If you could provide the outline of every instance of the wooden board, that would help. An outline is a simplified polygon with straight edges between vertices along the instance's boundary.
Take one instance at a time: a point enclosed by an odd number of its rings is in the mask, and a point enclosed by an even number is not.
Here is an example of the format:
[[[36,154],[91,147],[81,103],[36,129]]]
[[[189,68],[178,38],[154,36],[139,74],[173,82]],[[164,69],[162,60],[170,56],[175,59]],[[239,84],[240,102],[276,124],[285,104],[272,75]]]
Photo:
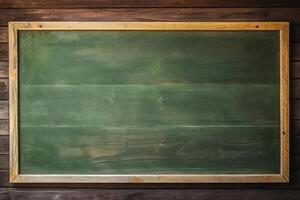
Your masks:
[[[286,150],[288,146],[288,105],[282,104],[288,98],[286,64],[287,52],[282,32],[285,23],[215,23],[206,24],[202,23],[118,23],[98,24],[65,24],[68,30],[62,26],[49,23],[34,24],[24,23],[16,23],[14,28],[18,28],[19,92],[19,114],[15,113],[17,104],[11,103],[11,119],[18,118],[20,124],[18,138],[12,138],[11,150],[18,148],[20,153],[11,159],[11,165],[19,163],[13,172],[19,174],[12,179],[17,182],[54,182],[83,181],[88,182],[89,175],[101,175],[89,181],[96,182],[187,182],[284,181],[288,180],[288,167]],[[10,78],[14,80],[14,59],[11,59]],[[16,95],[13,84],[9,86],[14,92],[10,95]],[[16,129],[12,128],[12,137],[16,133]],[[64,178],[54,177],[65,174]],[[12,119],[11,126],[17,122]]]
[[[300,6],[299,2],[294,0],[278,0],[274,1],[266,0],[262,0],[258,1],[254,0],[246,0],[242,1],[234,0],[228,0],[225,2],[221,2],[218,0],[191,0],[187,1],[183,0],[154,0],[150,1],[144,0],[133,0],[129,1],[123,0],[116,1],[106,0],[97,0],[99,1],[91,0],[82,1],[78,0],[55,0],[49,1],[33,0],[29,1],[23,0],[14,0],[12,1],[0,0],[1,7],[4,8],[96,8],[117,8],[124,7],[128,8],[141,7],[148,7],[152,8],[154,7],[158,8],[179,7],[205,7],[203,8],[212,7],[259,7],[257,6],[266,7],[280,7],[284,6],[288,7],[295,6]]]

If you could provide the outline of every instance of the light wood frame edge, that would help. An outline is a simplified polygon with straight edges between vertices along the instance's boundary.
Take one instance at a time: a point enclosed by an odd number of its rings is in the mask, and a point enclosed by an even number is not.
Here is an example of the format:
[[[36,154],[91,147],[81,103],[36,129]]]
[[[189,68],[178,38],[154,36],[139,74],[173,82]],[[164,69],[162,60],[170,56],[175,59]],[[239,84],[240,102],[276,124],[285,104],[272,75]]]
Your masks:
[[[9,100],[10,122],[10,174],[9,178],[11,183],[142,183],[218,183],[244,183],[289,182],[289,22],[9,22]],[[18,132],[18,42],[17,38],[18,30],[129,30],[220,30],[218,31],[226,30],[275,30],[280,31],[280,138],[281,142],[280,155],[280,174],[185,174],[158,174],[108,175],[83,175],[73,174],[67,175],[51,174],[19,174],[19,167]]]

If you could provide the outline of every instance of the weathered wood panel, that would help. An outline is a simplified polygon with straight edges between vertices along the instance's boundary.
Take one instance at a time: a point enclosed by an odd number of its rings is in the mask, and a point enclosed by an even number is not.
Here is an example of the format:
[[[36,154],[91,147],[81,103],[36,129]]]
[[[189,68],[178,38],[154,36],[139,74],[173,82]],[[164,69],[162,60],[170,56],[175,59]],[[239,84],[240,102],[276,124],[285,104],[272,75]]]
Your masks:
[[[291,92],[290,94],[291,100],[300,100],[300,91],[299,89],[300,85],[300,81],[299,79],[295,79],[291,81]],[[0,79],[0,100],[8,100],[8,79]],[[0,129],[0,135],[1,133],[1,127]],[[299,111],[294,111],[297,112]],[[1,120],[0,123],[1,125]],[[299,66],[300,68],[300,65]]]
[[[300,62],[293,62],[290,64],[291,74],[291,78],[295,78],[294,79],[296,78],[299,79],[300,77]]]
[[[8,32],[6,27],[0,27],[0,42],[8,42]]]
[[[279,110],[273,109],[279,107],[279,32],[215,32],[165,31],[161,32],[145,31],[105,31],[89,32],[67,31],[45,31],[41,32],[21,31],[19,37],[20,57],[19,61],[20,73],[20,170],[22,174],[35,173],[73,174],[84,173],[91,174],[170,173],[278,173],[280,165],[279,154]]]
[[[121,190],[109,190],[105,189],[101,190],[87,190],[49,189],[34,190],[30,189],[7,189],[9,190],[0,192],[0,199],[4,199],[8,198],[12,200],[29,200],[52,199],[62,200],[67,199],[77,200],[88,199],[96,199],[133,200],[137,199],[141,200],[152,199],[179,200],[183,199],[196,200],[200,199],[203,200],[219,199],[226,200],[238,200],[242,199],[247,200],[257,199],[270,200],[283,200],[281,199],[298,200],[300,192],[296,190],[289,190],[291,191],[283,190],[278,190],[274,191],[266,190],[220,190],[211,191],[213,190],[165,190],[161,189],[151,190],[140,189],[140,190],[135,189]]]
[[[9,121],[7,120],[0,120],[0,135],[8,135],[8,131]]]
[[[299,120],[300,118],[300,102],[299,100],[296,100],[292,101],[290,105],[291,106],[290,110],[291,108],[291,119],[295,119]]]
[[[110,1],[104,0],[96,1],[92,0],[82,1],[42,1],[34,0],[30,1],[20,0],[8,1],[2,0],[0,4],[1,8],[7,7],[14,8],[46,8],[44,9],[0,9],[0,24],[6,29],[8,20],[16,20],[49,21],[53,20],[86,21],[92,20],[95,21],[147,21],[151,20],[158,21],[225,21],[289,21],[299,24],[300,18],[299,8],[247,8],[243,9],[235,8],[221,8],[226,6],[235,7],[269,7],[285,5],[289,7],[299,3],[299,1],[258,1],[251,0],[241,1],[236,0],[224,1],[217,0],[209,1],[204,0],[200,1],[133,1]],[[98,185],[93,184],[87,185],[68,184],[66,185],[59,184],[43,185],[38,184],[34,185],[13,185],[13,187],[32,187],[27,189],[10,189],[2,188],[0,192],[0,199],[6,200],[10,199],[14,200],[67,199],[133,199],[211,199],[229,199],[227,200],[252,199],[281,199],[298,200],[300,195],[298,191],[296,182],[298,178],[297,173],[291,172],[291,184],[171,184],[153,184],[147,185],[141,184],[125,185],[112,184]],[[45,187],[110,188],[106,190],[96,189],[98,190],[64,189],[38,189],[34,187]],[[0,172],[0,186],[8,186],[8,170]],[[7,77],[8,74],[7,61],[0,62],[0,77]],[[133,9],[96,9],[104,5],[113,7],[126,6],[137,6],[141,8]],[[300,67],[292,67],[291,77],[300,78]],[[297,33],[299,29],[292,28],[292,40],[297,43],[300,40]],[[194,6],[196,5],[204,8],[181,9],[167,8],[170,6],[175,7]],[[3,133],[7,134],[8,124],[8,120],[1,120],[0,123],[3,122]],[[49,5],[52,8],[94,8],[92,9],[63,9],[59,10],[53,9],[47,9]],[[300,161],[294,161],[292,156],[291,168],[295,168]],[[292,134],[300,135],[299,128],[292,128]],[[142,9],[149,6],[152,7],[167,7],[164,9]],[[295,145],[291,146],[291,151],[296,151],[299,146],[295,141]],[[299,121],[291,121],[294,126],[299,127]],[[1,40],[5,42],[6,32],[2,34]],[[156,188],[161,190],[144,189],[144,190],[135,188]],[[299,66],[299,63],[292,63],[293,66]],[[300,110],[293,110],[293,115]],[[212,9],[206,7],[221,7]],[[118,190],[115,188],[126,188]],[[297,92],[297,87],[293,91]],[[125,189],[130,187],[134,189]],[[245,188],[254,188],[249,190]],[[268,188],[264,191],[262,188]]]
[[[291,121],[291,134],[298,135],[300,135],[300,120],[296,120],[298,121]]]
[[[8,89],[9,91],[8,86],[8,79],[0,79],[0,100],[8,100]]]
[[[299,107],[300,109],[300,101],[298,100],[294,100],[290,103],[292,108],[291,112],[292,110],[291,120],[299,120],[300,118]],[[7,121],[8,117],[8,101],[0,101],[0,120],[4,120],[6,119]]]
[[[291,41],[294,42],[300,42],[300,26],[298,25],[294,26],[292,26],[291,29]]]
[[[291,46],[291,61],[300,61],[300,43],[293,43]],[[6,43],[0,43],[0,61],[4,61],[8,60],[8,43],[4,42]]]
[[[161,127],[157,130],[143,128],[126,130],[126,128],[117,130],[113,130],[94,128],[78,128],[22,128],[21,130],[24,137],[21,144],[21,152],[20,163],[21,173],[35,173],[74,174],[78,173],[87,174],[96,173],[109,174],[120,173],[124,174],[133,173],[137,174],[144,173],[278,173],[279,168],[278,147],[278,139],[273,128],[213,128],[209,128],[189,130],[182,128],[178,130],[178,128],[168,129],[164,131]]]
[[[103,189],[113,189],[111,190],[120,189],[180,189],[196,189],[200,190],[207,189],[236,189],[234,190],[243,189],[270,189],[268,190],[277,189],[291,189],[295,190],[300,188],[300,170],[291,170],[290,173],[291,178],[290,183],[284,183],[256,184],[252,183],[246,184],[241,184],[237,183],[231,184],[223,184],[219,183],[213,184],[191,184],[193,183],[187,184],[154,184],[138,183],[126,184],[110,183],[104,184],[98,183],[88,184],[73,183],[75,184],[53,183],[47,183],[39,184],[41,183],[31,184],[28,183],[24,184],[13,184],[9,183],[8,178],[9,170],[0,170],[0,187],[18,188],[22,187],[23,188],[30,188],[36,190],[43,188],[57,188],[64,189],[62,188],[77,189],[75,188],[84,189],[90,189],[94,188]]]
[[[300,43],[293,43],[291,46],[291,58],[290,56],[291,61],[298,61],[299,63],[300,59]]]
[[[160,8],[177,7],[205,7],[203,8],[212,7],[285,7],[300,6],[299,2],[295,0],[276,0],[278,1],[262,0],[259,1],[255,0],[246,0],[242,1],[236,0],[228,0],[224,2],[220,2],[219,0],[191,0],[187,1],[181,0],[154,0],[150,1],[144,0],[130,0],[132,1],[124,0],[88,0],[84,1],[76,0],[51,0],[53,1],[33,0],[29,1],[23,0],[9,0],[11,1],[4,0],[0,0],[1,8],[96,8],[94,7],[101,8],[101,7],[108,8],[114,8],[127,7],[131,8],[136,7],[156,7]]]
[[[291,145],[290,143],[291,147],[291,152],[290,150],[291,155],[298,156],[300,156],[300,146],[299,148],[300,141],[300,137],[299,135],[295,135],[291,137],[291,143],[290,141]]]
[[[9,158],[8,154],[0,154],[0,170],[5,170],[9,169]]]
[[[0,154],[8,154],[9,150],[9,140],[7,135],[0,135]]]
[[[0,170],[0,190],[2,187],[6,187],[10,185],[8,177],[9,177],[9,175],[8,170]]]
[[[120,9],[1,9],[0,22],[0,26],[7,26],[8,21],[53,21],[57,20],[64,21],[137,21],[288,21],[294,24],[300,24],[300,8],[221,8],[168,8],[164,9],[160,8],[125,8]]]
[[[0,43],[0,61],[3,60],[8,60],[8,43],[6,42],[4,43]]]
[[[296,79],[292,81],[291,86],[291,97],[294,99],[300,99],[300,90],[299,92],[300,84],[300,80],[298,79]]]
[[[8,76],[8,62],[6,61],[0,61],[0,78],[7,78]]]
[[[292,25],[290,26],[291,30],[291,41],[294,42],[300,42],[300,26],[298,25]],[[7,27],[0,27],[0,42],[8,42],[8,32]]]
[[[0,119],[8,119],[8,112],[9,114],[8,109],[8,101],[0,101]]]
[[[300,83],[300,79],[295,79],[291,81],[291,99],[295,100],[295,99],[299,100],[300,98],[300,89],[299,91]],[[0,79],[0,100],[8,100],[8,79]],[[299,66],[300,68],[300,65]]]

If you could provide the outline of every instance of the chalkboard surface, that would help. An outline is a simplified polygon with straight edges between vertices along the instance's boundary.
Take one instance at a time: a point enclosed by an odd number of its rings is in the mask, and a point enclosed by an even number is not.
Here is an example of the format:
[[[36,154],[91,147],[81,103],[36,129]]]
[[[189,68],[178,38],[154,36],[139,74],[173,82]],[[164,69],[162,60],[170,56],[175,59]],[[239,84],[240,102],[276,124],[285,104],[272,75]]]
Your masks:
[[[19,31],[19,133],[20,155],[19,169],[21,174],[205,174],[280,174],[280,169],[280,90],[279,31],[114,31]]]

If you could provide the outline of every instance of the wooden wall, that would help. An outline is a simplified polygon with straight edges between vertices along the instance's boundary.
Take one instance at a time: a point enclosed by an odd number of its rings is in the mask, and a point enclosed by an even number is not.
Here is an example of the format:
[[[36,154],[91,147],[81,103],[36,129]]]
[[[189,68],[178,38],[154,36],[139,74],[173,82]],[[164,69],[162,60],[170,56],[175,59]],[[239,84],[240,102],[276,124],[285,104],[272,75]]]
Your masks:
[[[294,0],[228,0],[224,1],[220,0],[110,0],[32,0],[0,0],[0,200],[13,199],[31,200],[46,199],[120,199],[128,200],[139,199],[201,199],[205,200],[214,199],[280,199],[295,200],[300,198],[300,67],[300,1]],[[28,184],[24,185],[10,184],[8,180],[8,141],[8,125],[9,121],[8,112],[8,44],[7,27],[8,21],[287,21],[291,22],[291,92],[290,103],[292,108],[291,113],[291,182],[287,184],[147,184],[92,184],[88,185],[72,184]]]

